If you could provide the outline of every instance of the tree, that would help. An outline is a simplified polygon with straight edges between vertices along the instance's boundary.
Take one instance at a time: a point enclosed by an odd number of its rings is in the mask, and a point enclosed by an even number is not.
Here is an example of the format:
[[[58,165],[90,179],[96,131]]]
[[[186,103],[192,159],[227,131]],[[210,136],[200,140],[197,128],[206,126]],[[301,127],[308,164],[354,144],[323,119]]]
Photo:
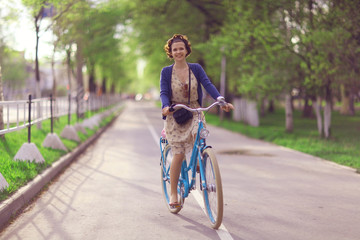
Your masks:
[[[122,58],[121,38],[122,38],[119,28],[125,24],[126,18],[127,4],[119,4],[123,2],[117,0],[113,0],[93,5],[91,1],[80,0],[76,2],[68,11],[64,12],[63,16],[55,21],[54,32],[59,40],[59,45],[58,49],[66,51],[66,61],[68,68],[68,79],[73,74],[77,80],[77,109],[78,115],[82,115],[83,109],[83,99],[85,91],[95,92],[97,88],[102,90],[105,93],[112,86],[118,89],[124,80],[119,77],[125,75],[123,65],[125,59]],[[84,81],[86,82],[83,70],[86,65],[86,73],[89,78],[88,85],[89,89],[85,89]],[[71,85],[69,80],[69,87]]]
[[[226,1],[227,17],[221,33],[213,36],[211,41],[209,41],[207,49],[216,49],[217,51],[207,52],[208,57],[206,59],[214,62],[212,69],[219,69],[214,67],[219,64],[219,50],[223,45],[226,49],[225,54],[228,59],[227,80],[230,89],[233,89],[233,94],[240,95],[249,99],[258,100],[262,102],[265,98],[272,99],[281,94],[289,94],[298,81],[297,60],[291,52],[284,50],[286,48],[293,48],[291,38],[290,30],[284,23],[283,9],[286,5],[285,3],[269,1]],[[292,131],[292,127],[289,125],[288,131]]]
[[[24,56],[23,52],[19,52],[8,48],[9,47],[5,47],[3,51],[3,58],[4,56],[3,63],[3,82],[4,86],[8,89],[8,95],[10,96],[12,95],[10,91],[11,90],[18,90],[23,88],[25,84],[25,81],[29,75],[27,71],[27,66],[28,64]]]
[[[360,84],[358,80],[360,76],[360,69],[359,65],[360,57],[360,14],[358,10],[360,6],[360,2],[348,0],[345,1],[333,0],[329,2],[330,8],[327,14],[328,15],[327,20],[325,23],[328,29],[330,28],[335,32],[336,38],[335,37],[336,42],[334,54],[334,64],[336,65],[337,89],[340,89],[342,107],[340,113],[350,115],[355,115],[354,101],[360,90]]]
[[[112,3],[100,5],[95,8],[91,8],[87,17],[83,20],[87,30],[84,37],[84,56],[86,59],[86,64],[89,76],[89,91],[95,93],[97,87],[99,87],[102,81],[104,86],[106,86],[107,82],[116,84],[119,75],[123,75],[124,69],[123,71],[121,56],[122,56],[121,49],[121,42],[119,37],[117,37],[118,33],[117,28],[118,25],[123,25],[126,18],[125,15],[125,8],[113,1]],[[104,87],[103,92],[106,93],[106,87]],[[96,73],[97,70],[100,73]]]
[[[312,0],[307,0],[308,20],[307,19],[308,27],[304,28],[306,34],[298,34],[302,37],[302,42],[306,47],[305,55],[308,59],[307,64],[302,65],[307,75],[304,84],[308,92],[310,92],[314,95],[313,99],[319,101],[315,104],[318,122],[319,133],[327,138],[331,137],[331,115],[334,96],[340,95],[338,89],[349,89],[350,93],[360,85],[355,80],[359,74],[359,69],[358,64],[354,64],[359,58],[359,42],[356,37],[360,36],[358,24],[360,20],[359,13],[354,8],[359,6],[359,3],[355,1],[335,1],[319,2]],[[321,106],[321,99],[325,99],[324,116],[324,124],[320,124],[321,119],[319,107]]]
[[[137,48],[141,55],[142,59],[146,59],[145,73],[147,82],[142,82],[148,86],[159,86],[159,74],[162,67],[173,63],[167,58],[163,48],[166,42],[173,34],[178,33],[187,35],[193,46],[193,51],[187,61],[194,62],[198,62],[203,65],[212,80],[218,81],[212,74],[207,64],[204,59],[202,44],[207,42],[211,34],[218,32],[223,21],[225,10],[223,5],[223,1],[211,1],[207,0],[195,1],[175,1],[167,0],[151,1],[135,0],[135,6],[131,13],[131,25],[133,29],[131,37],[135,37],[138,44]]]
[[[30,8],[31,14],[33,16],[35,31],[36,38],[35,55],[35,76],[37,85],[36,86],[36,97],[39,98],[41,97],[40,84],[40,75],[38,54],[39,46],[39,42],[41,27],[42,20],[46,18],[51,18],[49,25],[42,30],[48,31],[55,20],[61,17],[63,13],[69,10],[72,5],[77,1],[75,0],[68,0],[64,1],[56,0],[22,0],[24,5]]]

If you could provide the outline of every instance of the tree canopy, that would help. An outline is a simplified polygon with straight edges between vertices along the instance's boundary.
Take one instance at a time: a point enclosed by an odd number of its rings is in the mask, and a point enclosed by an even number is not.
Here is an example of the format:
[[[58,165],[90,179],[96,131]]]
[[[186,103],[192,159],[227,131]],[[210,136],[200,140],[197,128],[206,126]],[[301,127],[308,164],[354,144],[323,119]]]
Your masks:
[[[80,0],[22,0],[36,18],[43,9],[53,6],[55,11],[51,17],[51,29],[57,38],[57,52],[67,52],[68,64],[72,69],[77,63],[80,70],[85,65],[88,87],[91,92],[101,84],[103,89],[118,92],[144,92],[153,87],[159,88],[159,75],[161,68],[172,63],[167,57],[163,48],[167,40],[175,33],[187,34],[194,50],[188,59],[189,62],[200,62],[215,85],[219,86],[221,70],[221,58],[227,58],[226,71],[227,95],[240,96],[256,100],[281,98],[289,94],[314,101],[319,98],[326,100],[330,104],[335,98],[345,103],[345,99],[359,99],[360,85],[359,77],[360,43],[360,2],[349,0],[258,0],[251,1],[241,0],[153,0],[114,0],[102,1]],[[73,71],[76,78],[81,73]]]

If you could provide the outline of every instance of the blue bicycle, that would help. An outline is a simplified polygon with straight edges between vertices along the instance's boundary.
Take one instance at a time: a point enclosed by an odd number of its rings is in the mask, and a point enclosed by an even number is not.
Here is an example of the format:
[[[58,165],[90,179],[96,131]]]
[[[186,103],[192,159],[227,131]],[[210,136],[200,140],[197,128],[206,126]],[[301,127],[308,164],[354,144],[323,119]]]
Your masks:
[[[223,195],[221,177],[217,160],[212,147],[207,145],[205,140],[209,134],[209,132],[204,126],[202,115],[201,112],[210,110],[213,107],[218,105],[222,106],[226,104],[225,99],[221,98],[206,108],[199,108],[193,109],[181,104],[173,105],[174,111],[180,108],[184,108],[192,112],[196,112],[198,116],[198,129],[191,156],[189,163],[184,159],[182,165],[177,189],[181,207],[177,208],[171,208],[169,204],[170,198],[170,167],[173,156],[170,145],[168,143],[165,136],[160,136],[160,142],[161,158],[160,162],[161,168],[161,180],[164,198],[169,211],[173,213],[178,213],[183,207],[185,200],[189,195],[190,191],[196,189],[196,178],[197,166],[199,166],[200,188],[203,194],[205,210],[210,220],[211,226],[212,228],[217,229],[221,224],[223,216]]]

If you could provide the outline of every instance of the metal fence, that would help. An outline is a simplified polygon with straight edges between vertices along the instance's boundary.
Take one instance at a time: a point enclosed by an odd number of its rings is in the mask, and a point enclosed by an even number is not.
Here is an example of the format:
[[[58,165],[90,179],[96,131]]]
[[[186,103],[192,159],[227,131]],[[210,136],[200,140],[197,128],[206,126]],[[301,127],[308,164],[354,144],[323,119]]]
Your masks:
[[[83,99],[78,99],[72,96],[53,98],[51,96],[47,98],[32,99],[30,94],[28,100],[10,101],[0,101],[0,106],[3,110],[4,129],[0,129],[0,136],[11,132],[20,130],[29,126],[51,118],[51,113],[55,117],[60,117],[65,115],[69,115],[69,123],[71,114],[76,113],[84,114],[89,111],[95,111],[112,105],[121,101],[120,95],[104,95],[102,96],[90,95]],[[78,108],[79,105],[83,107]],[[80,101],[79,104],[76,103]]]

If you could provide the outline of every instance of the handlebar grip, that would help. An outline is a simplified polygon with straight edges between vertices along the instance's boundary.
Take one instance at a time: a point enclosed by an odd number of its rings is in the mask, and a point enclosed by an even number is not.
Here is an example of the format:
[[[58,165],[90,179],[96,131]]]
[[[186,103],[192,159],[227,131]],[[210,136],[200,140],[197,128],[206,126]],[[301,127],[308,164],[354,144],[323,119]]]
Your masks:
[[[223,96],[219,96],[217,99],[218,103],[219,101],[220,106],[226,106],[227,103],[226,102],[224,97]]]
[[[225,102],[225,98],[223,96],[219,96],[219,98],[218,96],[216,100],[220,102]]]

